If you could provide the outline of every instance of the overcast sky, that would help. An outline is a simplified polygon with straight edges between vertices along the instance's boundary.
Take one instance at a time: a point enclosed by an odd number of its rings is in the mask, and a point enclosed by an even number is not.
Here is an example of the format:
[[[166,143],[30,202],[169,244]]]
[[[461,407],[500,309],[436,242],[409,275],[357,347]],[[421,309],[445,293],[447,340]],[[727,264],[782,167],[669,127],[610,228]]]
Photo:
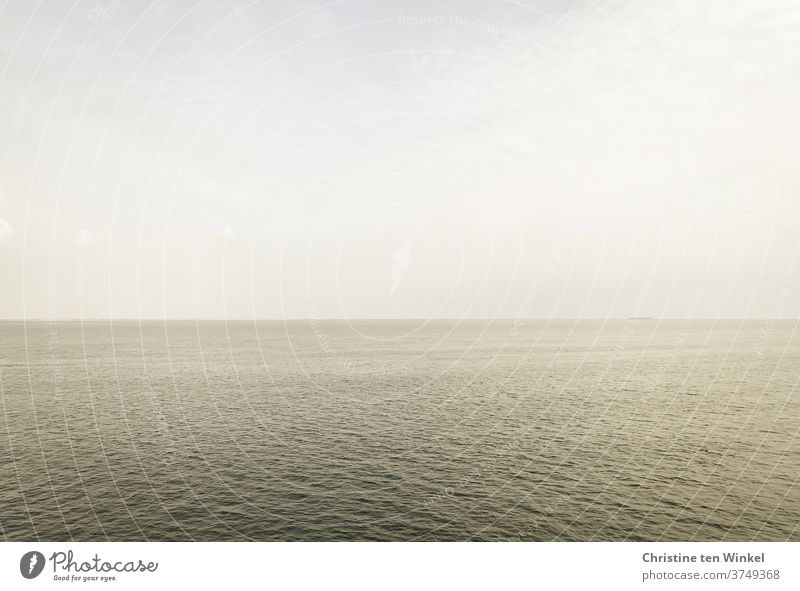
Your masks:
[[[0,318],[239,318],[696,317],[798,317],[800,313],[800,7],[796,1],[386,1],[153,2],[102,0],[80,2],[11,0],[0,5]]]

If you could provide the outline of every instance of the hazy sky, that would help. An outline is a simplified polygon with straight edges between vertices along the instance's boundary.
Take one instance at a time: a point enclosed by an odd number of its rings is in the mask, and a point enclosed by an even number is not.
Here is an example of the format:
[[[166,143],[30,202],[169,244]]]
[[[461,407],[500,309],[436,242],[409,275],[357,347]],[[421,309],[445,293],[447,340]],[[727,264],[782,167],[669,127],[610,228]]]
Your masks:
[[[0,317],[228,318],[331,317],[800,317],[800,4],[795,1],[385,1],[151,2],[104,0],[81,2],[12,0],[0,3]]]

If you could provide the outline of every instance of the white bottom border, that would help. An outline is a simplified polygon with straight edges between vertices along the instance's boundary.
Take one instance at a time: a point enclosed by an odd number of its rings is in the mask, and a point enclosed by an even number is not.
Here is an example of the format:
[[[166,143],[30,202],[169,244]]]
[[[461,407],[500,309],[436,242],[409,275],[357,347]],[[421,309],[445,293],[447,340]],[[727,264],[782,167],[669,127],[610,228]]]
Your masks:
[[[800,544],[787,542],[763,543],[159,543],[5,543],[0,544],[0,589],[185,589],[194,584],[201,588],[266,589],[344,589],[351,590],[410,589],[645,589],[649,588],[770,589],[800,589]],[[20,561],[31,552],[38,552],[47,560],[39,575],[30,580],[20,571],[37,567]],[[656,561],[649,555],[695,557],[693,561]],[[144,572],[118,572],[114,569],[139,568],[157,562],[157,568]],[[744,562],[724,561],[733,554],[752,558]],[[718,555],[718,561],[701,558]]]

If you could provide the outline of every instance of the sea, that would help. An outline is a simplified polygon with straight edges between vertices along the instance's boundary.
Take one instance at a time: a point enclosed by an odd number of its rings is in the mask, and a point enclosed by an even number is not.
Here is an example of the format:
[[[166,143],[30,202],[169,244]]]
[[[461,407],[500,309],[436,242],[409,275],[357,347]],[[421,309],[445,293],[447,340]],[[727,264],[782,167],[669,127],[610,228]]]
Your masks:
[[[515,320],[363,320],[221,321],[5,321],[0,324],[0,538],[9,541],[325,541],[366,540],[389,541],[800,541],[800,322],[793,320]]]

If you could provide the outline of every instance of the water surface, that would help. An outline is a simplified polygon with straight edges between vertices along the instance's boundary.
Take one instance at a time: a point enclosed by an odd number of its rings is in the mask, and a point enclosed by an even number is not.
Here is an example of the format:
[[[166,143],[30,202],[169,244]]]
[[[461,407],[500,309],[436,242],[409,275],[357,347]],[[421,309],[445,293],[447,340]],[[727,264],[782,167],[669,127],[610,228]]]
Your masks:
[[[2,322],[0,330],[0,535],[10,540],[800,540],[800,397],[800,338],[796,321],[628,321],[380,322]]]

